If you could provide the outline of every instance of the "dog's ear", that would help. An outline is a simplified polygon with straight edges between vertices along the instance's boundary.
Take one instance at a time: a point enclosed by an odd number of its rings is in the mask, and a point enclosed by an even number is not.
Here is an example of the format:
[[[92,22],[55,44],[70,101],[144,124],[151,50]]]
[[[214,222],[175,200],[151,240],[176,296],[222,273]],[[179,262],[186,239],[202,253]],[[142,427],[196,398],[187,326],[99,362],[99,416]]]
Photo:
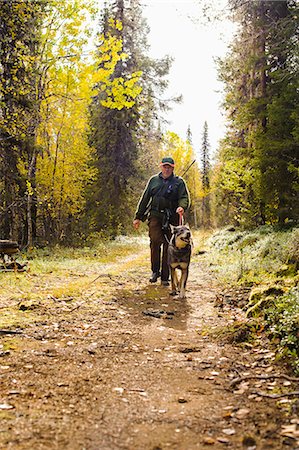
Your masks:
[[[184,226],[190,229],[190,227],[189,223],[186,223]]]
[[[172,234],[174,234],[175,230],[176,227],[171,224],[169,224],[170,228]]]

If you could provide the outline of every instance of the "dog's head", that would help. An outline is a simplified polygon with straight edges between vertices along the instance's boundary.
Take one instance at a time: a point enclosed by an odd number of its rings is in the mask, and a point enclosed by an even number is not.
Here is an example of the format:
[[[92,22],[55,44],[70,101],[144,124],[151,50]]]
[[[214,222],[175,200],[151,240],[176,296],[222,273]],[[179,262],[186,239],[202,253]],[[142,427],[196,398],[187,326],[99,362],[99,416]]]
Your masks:
[[[170,225],[170,228],[173,235],[173,239],[174,241],[175,247],[179,248],[183,248],[187,246],[188,245],[192,245],[192,241],[191,232],[188,224],[185,225],[177,226]]]

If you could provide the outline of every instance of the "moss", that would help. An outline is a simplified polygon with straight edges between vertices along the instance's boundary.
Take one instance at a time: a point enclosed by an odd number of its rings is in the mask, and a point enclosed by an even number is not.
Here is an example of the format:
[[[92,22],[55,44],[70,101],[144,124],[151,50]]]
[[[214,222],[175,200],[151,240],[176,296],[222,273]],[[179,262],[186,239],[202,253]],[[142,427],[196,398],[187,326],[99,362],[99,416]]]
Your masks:
[[[261,315],[263,313],[264,309],[269,307],[275,305],[275,297],[273,296],[267,296],[261,298],[255,303],[247,309],[246,314],[247,317],[257,317]]]
[[[299,227],[294,227],[284,230],[266,226],[254,230],[241,232],[237,230],[230,232],[226,230],[220,230],[209,239],[209,251],[206,256],[211,269],[220,281],[231,286],[253,286],[247,304],[245,308],[247,317],[260,317],[265,320],[267,329],[281,356],[287,359],[299,374],[299,295],[298,291],[299,275]],[[239,335],[247,336],[243,329]]]
[[[262,322],[255,319],[244,321],[236,321],[233,325],[219,328],[215,330],[211,331],[206,330],[201,334],[207,334],[215,336],[217,340],[221,340],[221,342],[234,343],[244,343],[253,341],[255,335],[263,326]]]

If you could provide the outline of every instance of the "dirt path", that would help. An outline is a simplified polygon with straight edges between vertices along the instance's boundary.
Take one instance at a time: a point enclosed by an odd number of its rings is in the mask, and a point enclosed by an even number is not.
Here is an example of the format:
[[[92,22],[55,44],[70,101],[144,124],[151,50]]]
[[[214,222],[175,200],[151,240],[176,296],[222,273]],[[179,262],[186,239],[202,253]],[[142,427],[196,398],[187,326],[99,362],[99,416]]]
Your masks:
[[[259,379],[259,376],[282,375],[282,369],[273,362],[273,355],[261,340],[261,346],[237,345],[217,341],[208,333],[241,317],[237,310],[216,308],[215,301],[221,289],[207,272],[201,257],[193,257],[187,300],[181,301],[169,297],[167,288],[148,284],[148,249],[144,248],[138,255],[107,265],[95,274],[102,282],[100,291],[92,283],[81,300],[72,303],[53,301],[53,307],[39,310],[41,320],[26,327],[22,335],[14,337],[1,337],[2,347],[0,362],[0,448],[18,450],[25,449],[112,450],[116,449],[141,450],[177,449],[182,450],[205,449],[256,449],[261,450],[298,449],[298,401],[285,397],[279,401],[261,396],[280,392],[298,390],[298,384],[283,378]],[[10,350],[6,351],[8,341]]]

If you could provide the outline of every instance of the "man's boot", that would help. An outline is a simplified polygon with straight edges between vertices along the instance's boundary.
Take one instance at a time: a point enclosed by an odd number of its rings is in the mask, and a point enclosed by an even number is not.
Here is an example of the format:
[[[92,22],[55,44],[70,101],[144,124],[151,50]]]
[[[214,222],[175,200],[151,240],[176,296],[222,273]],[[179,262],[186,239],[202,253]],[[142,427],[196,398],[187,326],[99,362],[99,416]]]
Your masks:
[[[152,272],[151,276],[149,281],[152,283],[153,283],[157,282],[158,278],[159,278],[160,274],[159,272]]]

